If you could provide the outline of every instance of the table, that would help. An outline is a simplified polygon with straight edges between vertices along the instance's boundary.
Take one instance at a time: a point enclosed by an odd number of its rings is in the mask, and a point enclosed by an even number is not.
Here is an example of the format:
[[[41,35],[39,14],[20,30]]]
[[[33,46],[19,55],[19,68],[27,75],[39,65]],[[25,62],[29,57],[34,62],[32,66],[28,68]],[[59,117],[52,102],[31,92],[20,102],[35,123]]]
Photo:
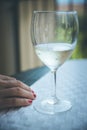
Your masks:
[[[80,60],[71,60],[66,62],[57,72],[57,95],[61,98],[69,100],[72,102],[72,109],[69,110],[69,111],[54,115],[49,115],[38,113],[38,112],[34,110],[33,106],[35,102],[35,100],[32,105],[27,107],[16,109],[12,109],[8,111],[4,111],[0,113],[0,130],[87,130],[87,61],[86,59],[82,59]],[[46,67],[44,67],[40,68],[40,73],[42,73],[44,69],[45,71],[45,73],[48,72],[46,75],[42,74],[43,76],[32,84],[31,82],[31,86],[36,92],[38,96],[38,98],[47,96],[50,91],[49,88],[51,82],[47,82],[50,80],[50,73]],[[26,82],[28,80],[26,72],[18,75],[16,75],[19,79]],[[32,81],[38,73],[36,72],[37,74],[32,76]],[[24,80],[22,79],[23,74],[25,74]],[[38,67],[38,71],[39,73],[39,69]],[[27,84],[29,83],[28,81]]]

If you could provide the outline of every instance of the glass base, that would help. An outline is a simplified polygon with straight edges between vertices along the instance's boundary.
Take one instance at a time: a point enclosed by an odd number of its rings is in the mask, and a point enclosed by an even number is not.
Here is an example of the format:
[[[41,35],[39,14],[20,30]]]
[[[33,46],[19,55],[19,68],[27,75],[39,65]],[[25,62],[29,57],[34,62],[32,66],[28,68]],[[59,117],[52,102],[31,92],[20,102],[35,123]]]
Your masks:
[[[59,101],[53,104],[48,98],[48,100],[36,101],[34,105],[35,110],[41,113],[46,114],[51,114],[51,115],[66,111],[68,111],[72,106],[70,102],[65,100],[61,101],[63,100],[57,100]]]

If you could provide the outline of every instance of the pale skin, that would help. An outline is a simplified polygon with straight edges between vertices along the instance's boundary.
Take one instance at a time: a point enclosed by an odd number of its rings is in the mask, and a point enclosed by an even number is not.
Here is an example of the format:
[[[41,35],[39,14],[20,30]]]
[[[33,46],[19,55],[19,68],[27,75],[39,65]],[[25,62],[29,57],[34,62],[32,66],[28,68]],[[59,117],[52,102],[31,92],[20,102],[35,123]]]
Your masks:
[[[0,75],[0,109],[13,108],[18,107],[27,106],[32,104],[33,100],[35,100],[36,96],[35,92],[28,86],[24,83],[12,77],[6,76],[4,75]]]

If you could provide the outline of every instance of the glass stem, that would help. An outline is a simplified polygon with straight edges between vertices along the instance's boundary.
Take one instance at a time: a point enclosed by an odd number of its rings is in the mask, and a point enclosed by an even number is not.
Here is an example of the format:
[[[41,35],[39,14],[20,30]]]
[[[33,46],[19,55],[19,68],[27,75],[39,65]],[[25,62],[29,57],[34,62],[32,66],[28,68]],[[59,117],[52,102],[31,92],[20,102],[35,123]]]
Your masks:
[[[53,82],[52,87],[52,91],[51,100],[51,104],[56,104],[58,101],[56,94],[56,71],[51,71],[52,75]]]

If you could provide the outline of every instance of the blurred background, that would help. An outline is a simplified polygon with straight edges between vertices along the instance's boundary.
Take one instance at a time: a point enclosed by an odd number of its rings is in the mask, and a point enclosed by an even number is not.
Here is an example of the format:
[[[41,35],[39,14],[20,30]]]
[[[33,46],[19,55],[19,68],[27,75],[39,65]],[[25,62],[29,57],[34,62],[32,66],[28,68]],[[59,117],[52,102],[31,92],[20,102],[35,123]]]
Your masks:
[[[74,59],[87,58],[87,12],[86,14],[87,8],[87,1],[85,0],[1,0],[3,1],[0,0],[0,74],[12,75],[21,71],[29,70],[29,69],[37,67],[42,65],[42,64],[35,54],[35,52],[34,52],[31,40],[30,30],[31,26],[31,21],[33,9],[34,10],[75,10],[78,12],[79,24],[79,34],[78,43],[76,48],[71,58]]]

